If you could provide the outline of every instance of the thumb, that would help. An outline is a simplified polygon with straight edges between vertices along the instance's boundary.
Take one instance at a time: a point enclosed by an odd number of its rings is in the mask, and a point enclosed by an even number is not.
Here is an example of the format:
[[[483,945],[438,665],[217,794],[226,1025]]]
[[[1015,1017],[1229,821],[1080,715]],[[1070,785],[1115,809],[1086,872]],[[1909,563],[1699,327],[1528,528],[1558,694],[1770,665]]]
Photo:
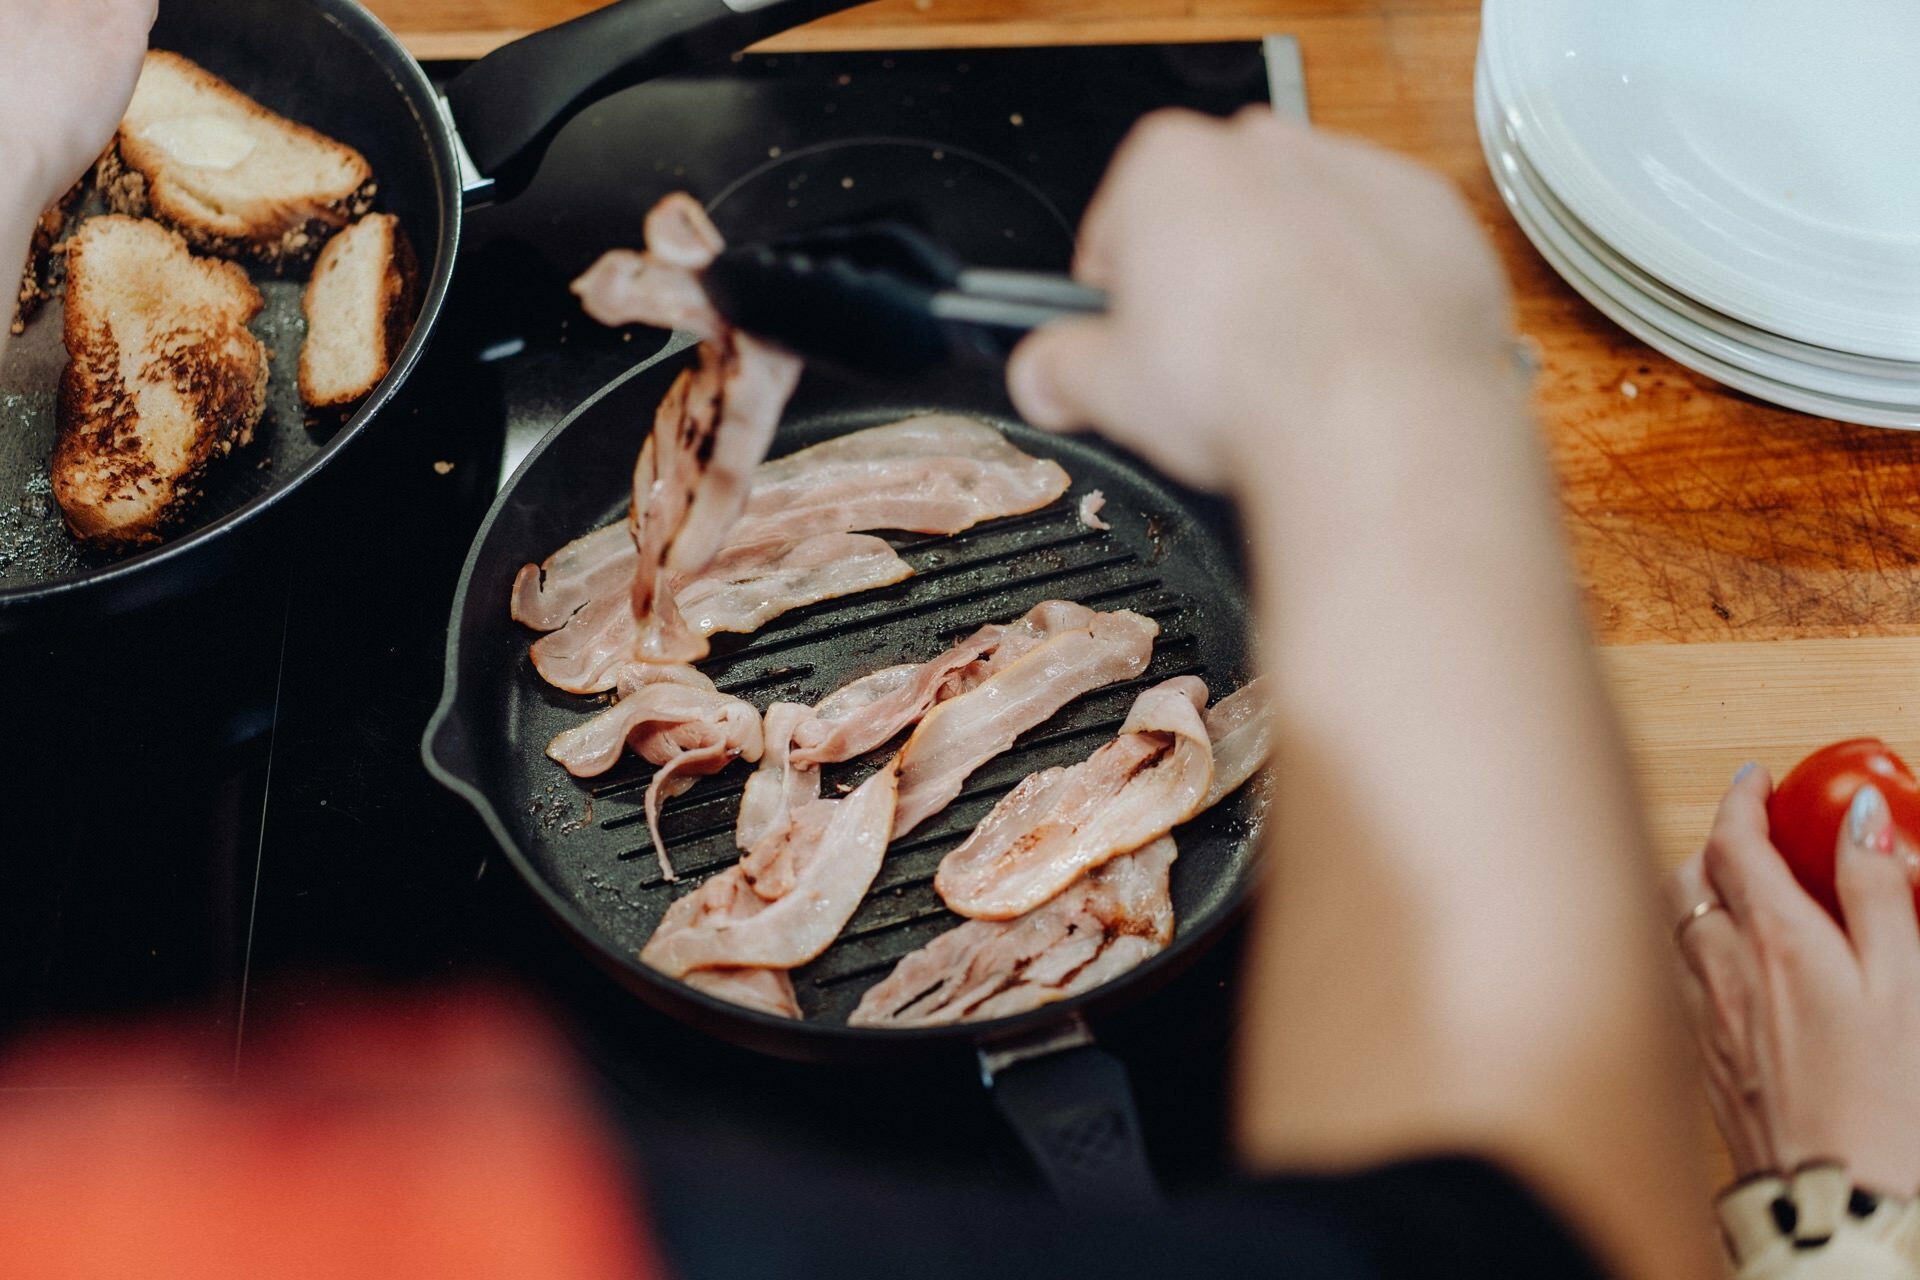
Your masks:
[[[1007,365],[1007,389],[1017,410],[1032,425],[1055,431],[1105,424],[1118,384],[1110,369],[1111,332],[1107,322],[1099,319],[1058,320],[1030,333],[1015,349]]]
[[[1916,921],[1913,896],[1885,798],[1878,788],[1869,782],[1857,790],[1837,840],[1835,878],[1837,894],[1854,951],[1869,979],[1920,971],[1920,925]]]

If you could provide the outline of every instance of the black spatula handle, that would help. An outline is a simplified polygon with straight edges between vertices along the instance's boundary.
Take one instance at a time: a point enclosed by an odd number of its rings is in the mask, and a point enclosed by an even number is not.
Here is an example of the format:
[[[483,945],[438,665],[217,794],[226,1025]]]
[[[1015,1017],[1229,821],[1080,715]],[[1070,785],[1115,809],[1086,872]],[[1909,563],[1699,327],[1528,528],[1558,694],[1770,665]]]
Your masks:
[[[618,0],[604,7],[505,46],[474,64],[447,87],[446,96],[458,132],[481,175],[495,180],[494,199],[506,199],[526,186],[553,136],[572,117],[595,100],[631,85],[731,54],[756,41],[851,5],[858,0],[655,0]]]

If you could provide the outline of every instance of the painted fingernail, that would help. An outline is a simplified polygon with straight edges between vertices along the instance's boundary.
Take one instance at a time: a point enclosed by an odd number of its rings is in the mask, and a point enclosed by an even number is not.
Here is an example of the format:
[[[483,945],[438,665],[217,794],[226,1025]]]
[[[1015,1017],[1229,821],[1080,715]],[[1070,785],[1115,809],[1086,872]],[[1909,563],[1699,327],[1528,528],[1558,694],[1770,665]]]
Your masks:
[[[1737,785],[1745,779],[1757,767],[1756,762],[1750,761],[1740,766],[1733,778],[1733,783]]]
[[[1879,789],[1871,784],[1864,784],[1857,790],[1849,807],[1847,820],[1849,839],[1858,848],[1890,853],[1893,848],[1890,814],[1885,800]]]

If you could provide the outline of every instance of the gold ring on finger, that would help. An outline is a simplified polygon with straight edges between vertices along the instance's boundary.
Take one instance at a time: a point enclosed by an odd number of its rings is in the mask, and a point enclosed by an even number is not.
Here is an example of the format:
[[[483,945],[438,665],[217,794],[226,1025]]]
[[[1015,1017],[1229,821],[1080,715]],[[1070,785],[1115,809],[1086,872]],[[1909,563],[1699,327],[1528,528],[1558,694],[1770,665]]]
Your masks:
[[[1707,899],[1696,904],[1677,922],[1672,931],[1675,948],[1682,948],[1685,935],[1689,928],[1711,913],[1726,910],[1724,904],[1715,899]]]

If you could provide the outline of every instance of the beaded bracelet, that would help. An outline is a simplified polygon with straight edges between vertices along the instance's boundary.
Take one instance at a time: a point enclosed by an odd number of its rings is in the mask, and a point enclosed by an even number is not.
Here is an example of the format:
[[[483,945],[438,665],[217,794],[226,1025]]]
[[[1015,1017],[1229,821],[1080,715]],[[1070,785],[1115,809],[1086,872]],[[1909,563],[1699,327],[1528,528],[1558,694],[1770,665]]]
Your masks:
[[[1854,1280],[1920,1280],[1920,1204],[1915,1198],[1880,1195],[1855,1187],[1842,1164],[1824,1161],[1805,1164],[1784,1178],[1776,1174],[1759,1174],[1735,1184],[1718,1198],[1717,1207],[1727,1251],[1741,1280],[1810,1280],[1815,1277],[1847,1277]]]

